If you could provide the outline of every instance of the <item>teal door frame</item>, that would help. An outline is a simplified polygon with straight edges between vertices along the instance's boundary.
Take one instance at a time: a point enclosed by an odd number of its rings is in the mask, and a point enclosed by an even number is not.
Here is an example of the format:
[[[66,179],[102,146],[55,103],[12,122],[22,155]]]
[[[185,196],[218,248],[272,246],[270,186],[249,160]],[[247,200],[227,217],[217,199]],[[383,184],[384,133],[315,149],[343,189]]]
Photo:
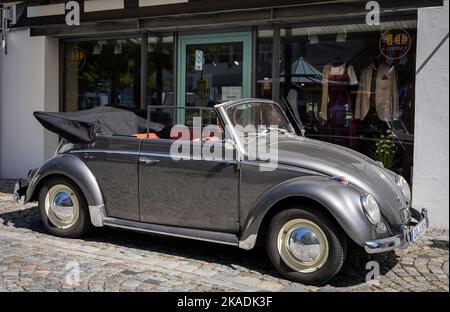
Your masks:
[[[203,44],[228,43],[243,42],[243,48],[243,98],[250,98],[252,91],[252,32],[236,32],[232,33],[222,33],[198,35],[191,35],[181,36],[178,38],[177,79],[177,94],[176,99],[177,107],[184,108],[186,103],[186,54],[188,45]],[[184,124],[184,109],[177,109],[177,121]]]

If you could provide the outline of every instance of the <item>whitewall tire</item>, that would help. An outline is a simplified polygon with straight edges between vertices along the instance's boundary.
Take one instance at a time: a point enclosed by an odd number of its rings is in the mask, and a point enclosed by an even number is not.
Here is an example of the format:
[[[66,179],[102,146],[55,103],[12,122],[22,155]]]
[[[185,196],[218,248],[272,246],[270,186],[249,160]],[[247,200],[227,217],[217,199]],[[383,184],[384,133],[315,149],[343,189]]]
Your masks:
[[[346,252],[346,237],[344,232],[330,216],[317,207],[305,207],[299,205],[290,207],[278,213],[272,220],[267,233],[266,244],[268,254],[270,259],[275,267],[281,275],[289,279],[303,284],[314,285],[322,285],[334,277],[341,269],[345,260]]]
[[[39,208],[42,222],[47,231],[54,235],[69,238],[77,238],[83,235],[89,230],[91,226],[87,204],[85,199],[79,187],[70,180],[62,177],[59,177],[50,179],[45,182],[40,190],[39,197]]]

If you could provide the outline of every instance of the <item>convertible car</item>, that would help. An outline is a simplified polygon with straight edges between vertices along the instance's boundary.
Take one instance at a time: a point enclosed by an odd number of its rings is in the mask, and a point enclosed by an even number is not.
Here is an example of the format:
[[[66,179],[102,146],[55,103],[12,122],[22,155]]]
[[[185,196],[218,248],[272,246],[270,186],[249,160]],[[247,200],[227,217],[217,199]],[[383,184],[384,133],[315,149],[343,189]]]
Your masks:
[[[283,277],[300,283],[319,285],[327,282],[339,272],[345,260],[348,246],[351,241],[371,254],[391,251],[414,243],[425,233],[429,225],[426,208],[420,211],[411,208],[411,191],[404,178],[386,169],[379,163],[350,149],[306,138],[300,122],[291,112],[275,102],[256,99],[248,99],[223,103],[209,109],[200,108],[195,114],[191,108],[186,108],[165,124],[156,123],[151,117],[150,111],[159,110],[159,116],[163,108],[149,109],[147,117],[114,108],[104,107],[77,113],[35,113],[36,118],[48,129],[59,134],[63,138],[55,156],[38,169],[30,171],[27,185],[17,183],[16,197],[25,196],[25,203],[38,201],[43,224],[50,234],[67,238],[76,238],[85,234],[93,227],[105,226],[230,245],[250,251],[259,242],[264,243],[271,261]],[[273,140],[259,140],[276,134],[276,166],[265,168],[269,160],[262,157],[250,157],[248,146],[257,139],[259,145],[275,145]],[[205,121],[221,129],[231,129],[220,134],[196,131]],[[216,157],[200,157],[194,152],[214,147]],[[190,150],[174,157],[174,148],[178,152],[184,143]],[[184,121],[195,115],[200,117],[200,125]],[[178,124],[183,121],[182,131],[174,130],[175,118]],[[254,133],[241,131],[245,126],[254,126]]]

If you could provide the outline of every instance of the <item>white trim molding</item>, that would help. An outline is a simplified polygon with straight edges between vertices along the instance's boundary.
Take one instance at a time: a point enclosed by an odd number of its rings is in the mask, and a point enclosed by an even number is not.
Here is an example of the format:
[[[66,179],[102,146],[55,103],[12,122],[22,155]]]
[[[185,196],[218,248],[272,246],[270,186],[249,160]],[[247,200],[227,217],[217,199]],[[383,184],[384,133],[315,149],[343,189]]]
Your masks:
[[[64,15],[65,13],[65,4],[63,3],[59,3],[57,4],[42,5],[36,6],[31,6],[27,7],[27,17],[30,18],[48,16],[60,15]]]
[[[124,9],[124,0],[89,0],[84,2],[84,12],[88,13],[91,12],[106,11],[111,10]]]
[[[139,7],[156,6],[163,5],[176,4],[183,3],[187,3],[190,1],[188,0],[139,0]]]

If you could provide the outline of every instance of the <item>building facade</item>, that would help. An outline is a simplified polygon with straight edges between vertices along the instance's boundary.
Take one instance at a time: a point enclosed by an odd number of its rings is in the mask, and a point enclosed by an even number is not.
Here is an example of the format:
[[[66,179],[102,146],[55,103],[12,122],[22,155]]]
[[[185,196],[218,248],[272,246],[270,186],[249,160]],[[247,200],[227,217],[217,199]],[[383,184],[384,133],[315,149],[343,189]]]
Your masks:
[[[45,130],[33,118],[33,111],[77,111],[104,105],[114,105],[145,114],[149,105],[162,107],[151,115],[158,122],[181,120],[170,106],[187,107],[210,106],[232,99],[252,97],[270,99],[289,105],[297,118],[303,122],[307,136],[345,146],[365,154],[405,177],[412,183],[414,207],[429,207],[434,227],[447,228],[449,223],[448,82],[448,1],[378,1],[246,0],[221,2],[210,0],[107,0],[55,1],[4,2],[2,30],[3,47],[0,57],[0,178],[19,178],[52,156],[59,138]]]

